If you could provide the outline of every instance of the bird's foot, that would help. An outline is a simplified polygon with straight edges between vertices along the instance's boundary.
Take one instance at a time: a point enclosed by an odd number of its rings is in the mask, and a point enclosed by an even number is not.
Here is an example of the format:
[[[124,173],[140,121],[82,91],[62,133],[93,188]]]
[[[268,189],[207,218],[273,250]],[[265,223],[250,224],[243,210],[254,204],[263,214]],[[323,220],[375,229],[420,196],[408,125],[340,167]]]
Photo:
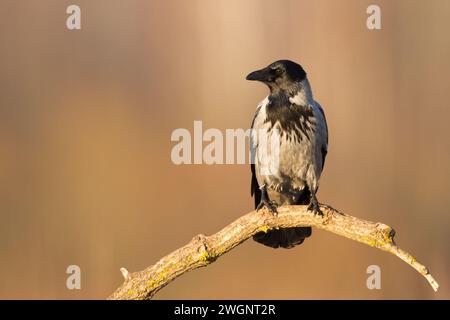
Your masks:
[[[278,206],[276,202],[275,201],[261,200],[256,209],[256,211],[258,211],[265,207],[266,208],[274,215],[276,216],[278,214],[277,209]]]
[[[315,215],[319,215],[319,216],[323,217],[323,213],[320,208],[320,206],[317,200],[318,199],[313,198],[310,203],[308,207],[308,210],[313,212]]]

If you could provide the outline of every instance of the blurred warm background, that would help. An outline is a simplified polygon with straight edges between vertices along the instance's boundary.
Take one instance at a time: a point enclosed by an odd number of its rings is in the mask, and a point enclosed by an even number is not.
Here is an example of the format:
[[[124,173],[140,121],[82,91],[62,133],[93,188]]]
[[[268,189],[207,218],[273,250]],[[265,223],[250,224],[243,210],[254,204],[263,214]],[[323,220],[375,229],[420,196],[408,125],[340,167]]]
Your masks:
[[[199,298],[374,299],[383,298],[450,299],[450,217],[450,127],[448,123],[450,115],[450,1],[384,0],[311,1],[229,0],[152,1],[120,0],[32,1],[1,0],[0,11],[0,298],[104,299],[122,282],[120,266],[137,272],[201,233],[212,234],[252,208],[248,165],[172,165],[170,133],[178,127],[192,130],[193,120],[202,120],[205,128],[248,128],[256,105],[268,91],[261,85],[244,81],[246,73],[283,57],[300,62],[307,69],[316,99],[324,106],[330,130],[330,148],[318,198],[352,215],[389,224],[397,230],[397,242],[428,266],[442,287],[436,295],[419,273],[392,255],[322,231],[313,231],[313,237],[294,250],[273,250],[248,241],[207,268],[187,273],[160,292],[157,299]],[[374,2],[382,8],[382,31],[369,31],[366,27],[366,7]],[[82,9],[82,31],[66,30],[66,7],[75,2]],[[82,290],[66,290],[66,267],[72,264],[82,267]],[[380,265],[382,273],[382,290],[366,289],[367,265]]]

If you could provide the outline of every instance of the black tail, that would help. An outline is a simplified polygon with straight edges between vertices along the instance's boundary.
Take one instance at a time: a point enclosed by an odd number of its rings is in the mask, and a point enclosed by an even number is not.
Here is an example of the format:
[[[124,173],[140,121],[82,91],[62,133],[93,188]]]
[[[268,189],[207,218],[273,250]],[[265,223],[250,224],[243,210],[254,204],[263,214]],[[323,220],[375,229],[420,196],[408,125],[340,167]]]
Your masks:
[[[271,230],[267,232],[260,232],[254,235],[253,238],[255,241],[269,247],[276,248],[291,248],[302,243],[305,239],[311,235],[312,231],[311,227],[295,227],[293,228],[288,228],[275,230]],[[310,192],[305,187],[305,191],[296,203],[291,203],[294,204],[302,205],[304,204],[308,204],[310,200]]]
[[[267,246],[274,248],[279,248],[279,247],[288,249],[300,244],[303,243],[304,239],[310,236],[312,231],[310,227],[297,227],[293,228],[289,228],[276,230],[271,230],[266,233],[260,232],[254,235],[253,238],[255,241]]]

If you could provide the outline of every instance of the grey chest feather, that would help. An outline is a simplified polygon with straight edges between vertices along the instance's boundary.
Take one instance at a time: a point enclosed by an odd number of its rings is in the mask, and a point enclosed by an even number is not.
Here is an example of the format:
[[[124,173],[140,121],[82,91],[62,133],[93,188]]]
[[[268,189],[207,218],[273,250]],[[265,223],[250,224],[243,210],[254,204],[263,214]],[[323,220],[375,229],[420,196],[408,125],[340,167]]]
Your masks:
[[[299,106],[294,104],[288,105],[275,112],[271,110],[270,101],[266,98],[258,107],[254,120],[252,134],[252,144],[257,181],[260,186],[265,186],[270,190],[294,197],[303,190],[306,186],[314,191],[317,187],[323,165],[323,154],[327,141],[326,123],[319,105],[314,102],[305,106]]]

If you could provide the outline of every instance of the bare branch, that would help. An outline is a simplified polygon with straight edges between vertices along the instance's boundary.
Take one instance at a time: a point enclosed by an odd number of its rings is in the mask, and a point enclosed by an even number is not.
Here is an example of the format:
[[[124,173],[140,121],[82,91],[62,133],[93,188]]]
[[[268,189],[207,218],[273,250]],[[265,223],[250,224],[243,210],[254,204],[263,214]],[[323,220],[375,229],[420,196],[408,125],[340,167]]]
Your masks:
[[[123,267],[121,268],[120,269],[120,270],[125,280],[128,280],[129,278],[129,273],[127,269]]]
[[[426,278],[436,292],[439,286],[427,269],[408,253],[397,246],[394,241],[395,230],[384,224],[367,221],[344,214],[326,205],[321,205],[323,217],[315,215],[304,206],[283,206],[278,208],[279,215],[275,217],[270,213],[263,210],[258,212],[253,211],[241,217],[212,236],[198,235],[187,244],[164,257],[155,264],[142,271],[131,273],[126,272],[125,281],[108,299],[151,299],[158,291],[176,278],[191,270],[208,265],[224,254],[259,232],[266,232],[272,229],[281,228],[310,226],[329,231],[336,234],[380,249],[395,255],[410,265]]]

